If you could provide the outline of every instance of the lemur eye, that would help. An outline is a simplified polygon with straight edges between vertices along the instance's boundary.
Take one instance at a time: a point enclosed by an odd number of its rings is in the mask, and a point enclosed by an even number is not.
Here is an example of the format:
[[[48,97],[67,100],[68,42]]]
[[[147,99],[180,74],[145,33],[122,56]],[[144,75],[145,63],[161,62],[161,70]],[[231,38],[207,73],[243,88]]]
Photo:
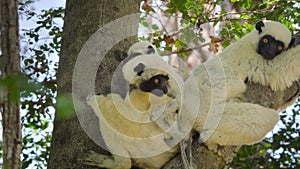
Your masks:
[[[277,50],[281,51],[282,49],[283,51],[283,46],[279,45],[277,46]]]
[[[160,81],[158,78],[156,79],[154,79],[154,84],[158,85]]]
[[[268,39],[266,38],[264,38],[263,41],[263,43],[268,43]]]

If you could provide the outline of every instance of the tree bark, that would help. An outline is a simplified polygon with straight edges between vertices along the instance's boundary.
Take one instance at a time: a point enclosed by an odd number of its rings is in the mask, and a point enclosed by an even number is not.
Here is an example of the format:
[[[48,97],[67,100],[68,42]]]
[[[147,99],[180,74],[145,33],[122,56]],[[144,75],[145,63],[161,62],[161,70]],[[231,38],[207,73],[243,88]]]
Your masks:
[[[18,92],[10,92],[5,89],[1,89],[1,102],[0,100],[2,116],[3,134],[3,142],[2,146],[3,152],[3,169],[21,169],[20,153],[21,155],[21,133],[19,101],[19,97]],[[2,53],[1,70],[1,74],[2,78],[6,78],[17,77],[16,75],[20,73],[20,66],[19,45],[19,41],[18,8],[18,0],[0,0],[1,15],[0,13],[1,18],[0,22],[1,26],[1,47]],[[19,89],[12,89],[17,91]]]
[[[70,96],[72,89],[72,77],[75,63],[80,50],[91,35],[104,25],[114,20],[123,16],[139,12],[140,0],[91,0],[67,0],[64,24],[64,28],[62,38],[62,46],[60,56],[58,73],[57,77],[58,81],[58,97],[65,95]],[[65,117],[59,109],[55,114],[53,135],[50,152],[50,158],[48,164],[48,169],[88,169],[93,167],[84,165],[79,159],[84,158],[84,153],[88,150],[93,150],[99,152],[105,152],[90,139],[81,126],[75,113],[74,109],[70,108],[67,113],[71,116]],[[97,93],[105,94],[110,93],[110,79],[115,69],[120,61],[114,56],[121,50],[126,50],[133,43],[137,40],[137,36],[126,40],[118,44],[108,53],[99,68],[101,76],[96,81],[97,89]],[[101,139],[98,126],[92,126],[98,138]],[[96,116],[87,115],[87,121],[93,121],[97,120]],[[81,112],[87,114],[92,112]],[[138,24],[134,26],[138,29]],[[80,98],[83,100],[86,98]]]
[[[79,0],[67,0],[66,7],[66,12],[64,24],[64,30],[62,38],[62,46],[60,56],[58,75],[58,97],[64,95],[70,96],[72,92],[72,79],[74,68],[78,55],[84,44],[92,34],[104,25],[122,16],[139,12],[139,0],[132,0],[128,1],[122,0],[91,0],[87,1]],[[72,115],[67,117],[63,115],[61,110],[57,110],[54,122],[54,126],[53,137],[51,145],[51,151],[48,167],[50,169],[70,169],[88,169],[93,167],[84,165],[81,160],[84,156],[85,152],[92,149],[98,153],[107,153],[92,141],[80,124],[74,110],[70,108],[67,113]],[[134,37],[126,40],[120,43],[107,53],[108,56],[102,61],[97,73],[97,77],[95,82],[96,86],[96,93],[107,94],[111,92],[111,79],[114,71],[120,60],[115,57],[127,49],[137,39]],[[198,168],[223,168],[235,156],[238,149],[237,147],[223,147],[218,154],[210,151],[205,146],[194,141],[192,146],[193,152],[193,160]],[[285,100],[291,96],[297,91],[297,87],[293,87],[284,92],[275,94],[268,88],[253,84],[249,84],[245,97],[249,102],[254,102],[254,100],[261,99],[256,101],[264,106],[275,108],[282,104]],[[178,155],[169,162],[164,168],[183,168],[182,161],[179,152]],[[94,124],[95,119],[97,122],[97,117],[90,114],[92,112],[81,112],[86,115],[86,121]],[[98,124],[97,126],[87,126],[91,128],[96,132],[99,132]],[[271,98],[267,97],[257,97],[263,93],[273,96]],[[97,137],[101,140],[100,133],[96,133]],[[89,89],[82,89],[83,92]],[[86,98],[80,98],[82,101]]]

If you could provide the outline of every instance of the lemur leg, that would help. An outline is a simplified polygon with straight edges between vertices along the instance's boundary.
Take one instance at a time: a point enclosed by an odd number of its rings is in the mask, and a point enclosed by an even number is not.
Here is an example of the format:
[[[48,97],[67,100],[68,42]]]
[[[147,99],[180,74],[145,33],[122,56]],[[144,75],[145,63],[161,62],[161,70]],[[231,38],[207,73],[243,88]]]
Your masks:
[[[227,102],[225,106],[224,112],[221,116],[219,123],[215,129],[209,129],[204,127],[200,135],[200,136],[204,142],[207,141],[209,146],[209,143],[216,143],[219,145],[232,145],[237,146],[247,144],[253,144],[262,140],[267,133],[272,130],[279,120],[279,116],[276,110],[268,108],[263,107],[257,104],[245,103],[231,102]]]
[[[158,107],[154,108],[151,110],[150,119],[157,125],[161,128],[161,130],[165,132],[166,133],[165,140],[166,144],[170,145],[174,145],[175,144],[174,142],[178,141],[178,138],[183,138],[183,134],[180,128],[178,120],[178,114],[179,108],[175,98],[167,103]]]
[[[101,168],[114,169],[130,169],[132,164],[131,165],[131,160],[130,158],[122,157],[115,155],[109,156],[111,155],[106,155],[94,152],[95,151],[89,151],[84,159],[84,163],[85,165],[94,166]]]
[[[104,138],[106,145],[107,143],[108,149],[112,152],[119,152],[125,155],[127,154],[128,156],[124,157],[119,156],[115,155],[114,154],[110,156],[111,155],[100,154],[93,151],[89,151],[84,158],[84,164],[92,166],[96,166],[101,168],[116,169],[130,169],[132,164],[131,159],[130,159],[127,151],[122,146],[119,142],[119,141],[115,139],[114,135],[106,135],[105,140]],[[109,107],[113,101],[109,101],[112,99],[112,95],[109,95],[106,97],[102,95],[89,95],[87,98],[87,104],[91,106],[94,110],[98,110],[102,105],[105,109],[106,107],[105,106]],[[98,117],[102,117],[101,111],[94,111]],[[100,122],[98,123],[101,123],[101,119],[99,118]]]
[[[179,145],[181,150],[181,154],[185,169],[193,169],[192,159],[191,147],[192,139],[192,138],[189,133],[184,139],[184,134],[180,125],[181,123],[179,122],[178,115],[179,108],[175,99],[167,103],[167,104],[152,110],[151,113],[151,118],[162,130],[167,131],[167,133],[165,141],[168,145],[174,145],[174,142],[178,141],[178,138],[182,138],[183,140],[180,139]],[[173,125],[173,128],[170,127]],[[157,115],[159,114],[160,116]]]

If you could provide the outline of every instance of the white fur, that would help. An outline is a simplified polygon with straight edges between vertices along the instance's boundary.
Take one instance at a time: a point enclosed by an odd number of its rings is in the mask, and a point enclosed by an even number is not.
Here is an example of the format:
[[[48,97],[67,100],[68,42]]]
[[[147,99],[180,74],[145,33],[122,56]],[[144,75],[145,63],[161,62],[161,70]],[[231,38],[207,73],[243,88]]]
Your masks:
[[[276,39],[282,41],[284,44],[285,48],[287,48],[291,40],[291,34],[288,28],[280,23],[280,22],[266,20],[265,22],[264,20],[264,27],[262,27],[262,33],[258,36],[260,36],[260,38],[266,35],[270,35]]]
[[[259,39],[265,35],[270,35],[283,42],[284,42],[286,49],[291,40],[291,35],[288,29],[283,25],[278,22],[272,21],[264,21],[265,26],[262,28],[263,32],[259,34],[257,30],[255,29],[243,37],[226,48],[224,50],[219,56],[224,64],[228,64],[232,69],[237,76],[243,81],[247,78],[251,82],[258,83],[264,86],[269,86],[273,91],[283,90],[291,86],[292,82],[299,78],[300,67],[296,63],[300,63],[300,59],[297,54],[300,50],[299,46],[294,49],[291,49],[284,51],[271,60],[265,60],[261,55],[256,52]],[[287,68],[287,66],[291,66],[291,68]]]
[[[129,56],[135,53],[139,53],[143,55],[146,55],[147,54],[148,46],[152,46],[155,51],[155,54],[159,54],[157,52],[157,50],[154,45],[147,41],[141,41],[143,42],[138,42],[134,44],[129,48],[127,53],[128,55]]]
[[[113,155],[111,158],[104,155],[99,155],[98,162],[99,167],[104,167],[113,169],[117,168],[122,169],[128,169],[132,166],[147,168],[159,168],[166,163],[169,159],[175,155],[177,151],[177,147],[172,148],[167,145],[164,140],[164,135],[160,135],[163,133],[162,129],[153,122],[143,123],[132,121],[123,116],[124,112],[128,118],[137,114],[143,119],[149,119],[149,115],[147,112],[140,114],[141,112],[135,110],[118,95],[114,94],[111,94],[106,97],[102,95],[99,96],[95,95],[91,96],[87,99],[87,103],[91,106],[98,117],[102,136],[107,147]],[[167,152],[160,154],[155,154],[158,149],[164,150]],[[150,157],[146,157],[148,153]],[[137,157],[144,157],[142,158],[135,158]],[[93,163],[97,163],[94,160]]]
[[[147,48],[151,44],[146,42],[142,42],[133,45],[129,50],[128,54],[140,53],[141,54],[128,61],[124,66],[122,70],[125,79],[131,84],[137,85],[143,81],[147,80],[156,75],[161,74],[168,75],[169,79],[169,87],[168,94],[162,97],[158,97],[150,93],[143,92],[137,88],[127,93],[126,98],[122,99],[118,94],[110,94],[106,96],[100,95],[101,96],[93,95],[88,97],[87,102],[93,109],[99,120],[100,129],[106,146],[113,155],[112,157],[101,154],[99,155],[92,153],[88,156],[88,163],[101,167],[112,168],[128,169],[133,166],[143,168],[159,169],[177,153],[178,147],[170,147],[165,140],[171,137],[165,127],[170,127],[170,124],[165,125],[165,119],[168,119],[168,123],[172,123],[177,124],[177,116],[176,111],[180,105],[180,88],[184,86],[181,78],[170,70],[166,62],[161,59],[157,52],[153,54],[146,54]],[[143,74],[138,76],[134,69],[139,63],[143,63],[145,67]],[[176,96],[175,99],[169,96]],[[157,116],[162,114],[162,117]]]
[[[264,21],[265,26],[262,29],[262,34],[255,29],[243,37],[226,48],[222,53],[201,65],[194,71],[194,75],[187,79],[184,90],[185,98],[184,106],[187,110],[186,114],[189,116],[193,113],[189,109],[199,103],[199,114],[193,129],[200,133],[201,140],[210,144],[227,145],[237,145],[252,144],[261,140],[275,125],[278,121],[279,117],[276,111],[272,109],[263,107],[257,104],[245,103],[239,101],[246,89],[246,85],[244,82],[248,77],[248,81],[271,87],[273,91],[283,90],[292,85],[292,83],[300,77],[300,58],[299,54],[300,50],[300,44],[298,47],[284,51],[271,60],[265,60],[261,55],[256,52],[259,40],[263,35],[270,35],[283,42],[287,48],[291,38],[291,34],[285,26],[277,22],[271,21]],[[189,123],[190,118],[181,116],[183,123]],[[200,99],[195,102],[195,97],[190,97],[196,94],[195,93],[199,94]]]

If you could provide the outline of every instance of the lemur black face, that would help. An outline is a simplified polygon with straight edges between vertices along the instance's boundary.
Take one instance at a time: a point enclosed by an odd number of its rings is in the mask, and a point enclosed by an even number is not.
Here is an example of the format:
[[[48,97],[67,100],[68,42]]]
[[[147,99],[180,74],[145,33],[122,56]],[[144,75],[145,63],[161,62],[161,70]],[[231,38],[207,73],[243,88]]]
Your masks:
[[[148,80],[141,83],[139,87],[140,89],[141,90],[145,92],[150,92],[155,95],[159,97],[164,96],[162,95],[167,94],[168,90],[168,83],[169,77],[165,75],[158,75],[154,76]]]
[[[272,59],[279,54],[284,50],[284,43],[275,39],[275,38],[269,35],[264,35],[260,40],[258,45],[257,52],[258,53],[263,56],[263,58],[268,60]]]

